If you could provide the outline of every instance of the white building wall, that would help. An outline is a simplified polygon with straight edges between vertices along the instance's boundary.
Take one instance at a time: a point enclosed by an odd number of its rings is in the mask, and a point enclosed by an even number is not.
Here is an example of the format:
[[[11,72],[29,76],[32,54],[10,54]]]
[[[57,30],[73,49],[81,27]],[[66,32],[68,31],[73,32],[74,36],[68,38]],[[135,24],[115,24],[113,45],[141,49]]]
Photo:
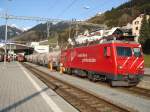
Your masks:
[[[140,31],[142,23],[142,22],[144,15],[145,14],[142,14],[139,16],[134,20],[133,19],[132,26],[132,34],[138,37],[140,35]],[[147,20],[149,17],[147,14],[146,16]]]
[[[134,20],[133,19],[132,26],[132,34],[136,36],[139,36],[141,25],[143,18],[144,15],[142,13],[141,15]]]
[[[49,53],[49,45],[36,45],[38,46],[34,46],[34,50],[38,53]]]
[[[49,53],[49,45],[40,45],[39,42],[32,42],[31,41],[30,46],[33,47],[35,52],[40,53]]]
[[[39,46],[39,42],[31,42],[31,46],[30,44],[31,47]]]

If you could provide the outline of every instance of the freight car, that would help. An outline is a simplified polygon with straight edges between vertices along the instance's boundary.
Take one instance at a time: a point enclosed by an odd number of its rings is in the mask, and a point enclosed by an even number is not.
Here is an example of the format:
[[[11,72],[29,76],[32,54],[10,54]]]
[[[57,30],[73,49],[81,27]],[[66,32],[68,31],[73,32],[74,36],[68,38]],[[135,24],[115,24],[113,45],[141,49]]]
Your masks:
[[[0,62],[4,61],[4,55],[2,54],[0,54]]]
[[[135,42],[126,41],[110,40],[112,41],[107,41],[100,44],[80,47],[72,48],[62,51],[61,56],[61,62],[67,73],[72,74],[77,74],[84,77],[88,77],[90,80],[95,81],[102,80],[106,80],[110,82],[112,86],[132,86],[137,84],[140,80],[144,73],[144,62],[143,55],[141,47],[141,45]]]
[[[60,50],[56,50],[54,51],[53,51],[49,53],[39,53],[25,56],[26,60],[26,61],[40,65],[45,66],[49,66],[50,62],[55,70],[56,69],[59,67],[60,61],[60,52],[61,54]]]

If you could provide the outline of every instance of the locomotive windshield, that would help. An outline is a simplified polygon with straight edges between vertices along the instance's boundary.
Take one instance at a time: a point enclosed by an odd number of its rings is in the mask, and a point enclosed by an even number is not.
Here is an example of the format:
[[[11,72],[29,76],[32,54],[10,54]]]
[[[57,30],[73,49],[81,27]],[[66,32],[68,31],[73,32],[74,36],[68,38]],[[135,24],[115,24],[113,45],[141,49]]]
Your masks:
[[[130,47],[119,47],[115,48],[117,49],[117,55],[120,56],[127,57],[132,56],[132,51]]]
[[[140,48],[133,48],[134,56],[136,57],[140,57],[141,56],[141,52]]]

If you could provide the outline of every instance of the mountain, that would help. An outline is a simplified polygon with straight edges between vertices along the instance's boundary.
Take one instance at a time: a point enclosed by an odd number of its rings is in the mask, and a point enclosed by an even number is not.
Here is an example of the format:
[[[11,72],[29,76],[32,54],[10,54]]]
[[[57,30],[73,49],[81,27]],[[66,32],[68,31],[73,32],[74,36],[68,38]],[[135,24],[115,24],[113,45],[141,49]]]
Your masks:
[[[126,25],[127,23],[131,23],[133,19],[134,19],[142,13],[150,14],[150,0],[129,0],[129,1],[121,5],[116,8],[112,8],[111,10],[104,12],[106,13],[100,14],[99,14],[89,19],[88,22],[90,22],[100,24],[105,24],[109,27],[122,26]]]
[[[74,37],[74,36],[76,32],[76,24],[72,24],[69,22],[60,22],[56,24],[54,24],[50,23],[50,33],[49,33],[50,35],[48,39],[49,41],[49,43],[56,43],[58,41],[60,45],[64,44],[66,45],[68,41],[67,41],[69,37],[69,33],[70,35],[70,37]],[[46,23],[44,24],[39,24],[25,32],[21,35],[17,36],[14,37],[13,40],[22,41],[36,41],[43,40],[47,39],[47,25]],[[99,27],[95,27],[86,25],[79,25],[78,28],[78,32],[80,33],[84,31],[86,29],[91,30],[89,31],[95,30]]]
[[[10,39],[14,37],[15,36],[22,34],[24,32],[22,30],[17,28],[13,26],[8,26],[7,29],[8,29],[7,36],[8,34],[8,39]],[[5,40],[5,25],[1,25],[3,26],[0,26],[0,40]]]
[[[28,30],[23,33],[21,34],[23,35],[18,35],[13,38],[13,40],[25,41],[29,42],[27,41],[37,41],[47,39],[47,25],[46,23],[43,23],[39,24]],[[69,27],[69,24],[65,22],[60,22],[56,24],[54,24],[50,23],[50,37],[54,35],[53,34],[57,32],[59,33],[65,29]]]

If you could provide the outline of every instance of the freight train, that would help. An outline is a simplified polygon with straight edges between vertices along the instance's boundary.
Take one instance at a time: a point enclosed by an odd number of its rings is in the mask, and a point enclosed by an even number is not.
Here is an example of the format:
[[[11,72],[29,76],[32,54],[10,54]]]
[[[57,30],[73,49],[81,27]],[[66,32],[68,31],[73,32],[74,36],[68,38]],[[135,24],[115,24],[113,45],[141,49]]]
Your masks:
[[[64,50],[59,51],[59,53],[52,52],[48,54],[43,54],[31,55],[26,57],[28,61],[42,65],[47,65],[51,62],[56,63],[58,63],[54,65],[58,67],[55,68],[62,67],[63,67],[64,72],[68,73],[69,74],[73,74],[77,75],[81,77],[87,77],[89,80],[94,81],[104,80],[109,82],[113,86],[134,86],[138,84],[143,76],[144,72],[144,60],[142,51],[141,46],[139,43],[132,41],[127,41],[123,40],[120,38],[117,39],[107,38],[107,41],[103,41],[98,44],[95,44],[83,46],[77,46],[72,48],[68,48]]]
[[[95,81],[102,80],[106,80],[110,82],[112,86],[130,86],[138,84],[144,73],[144,62],[142,50],[140,44],[133,42],[112,41],[96,45],[87,46],[72,48],[65,50],[57,52],[53,52],[48,54],[39,54],[27,56],[26,55],[27,61],[41,65],[47,66],[51,61],[56,69],[62,66],[65,68],[65,72],[69,73],[70,74],[74,74],[79,75],[83,77],[88,77],[90,80]]]

